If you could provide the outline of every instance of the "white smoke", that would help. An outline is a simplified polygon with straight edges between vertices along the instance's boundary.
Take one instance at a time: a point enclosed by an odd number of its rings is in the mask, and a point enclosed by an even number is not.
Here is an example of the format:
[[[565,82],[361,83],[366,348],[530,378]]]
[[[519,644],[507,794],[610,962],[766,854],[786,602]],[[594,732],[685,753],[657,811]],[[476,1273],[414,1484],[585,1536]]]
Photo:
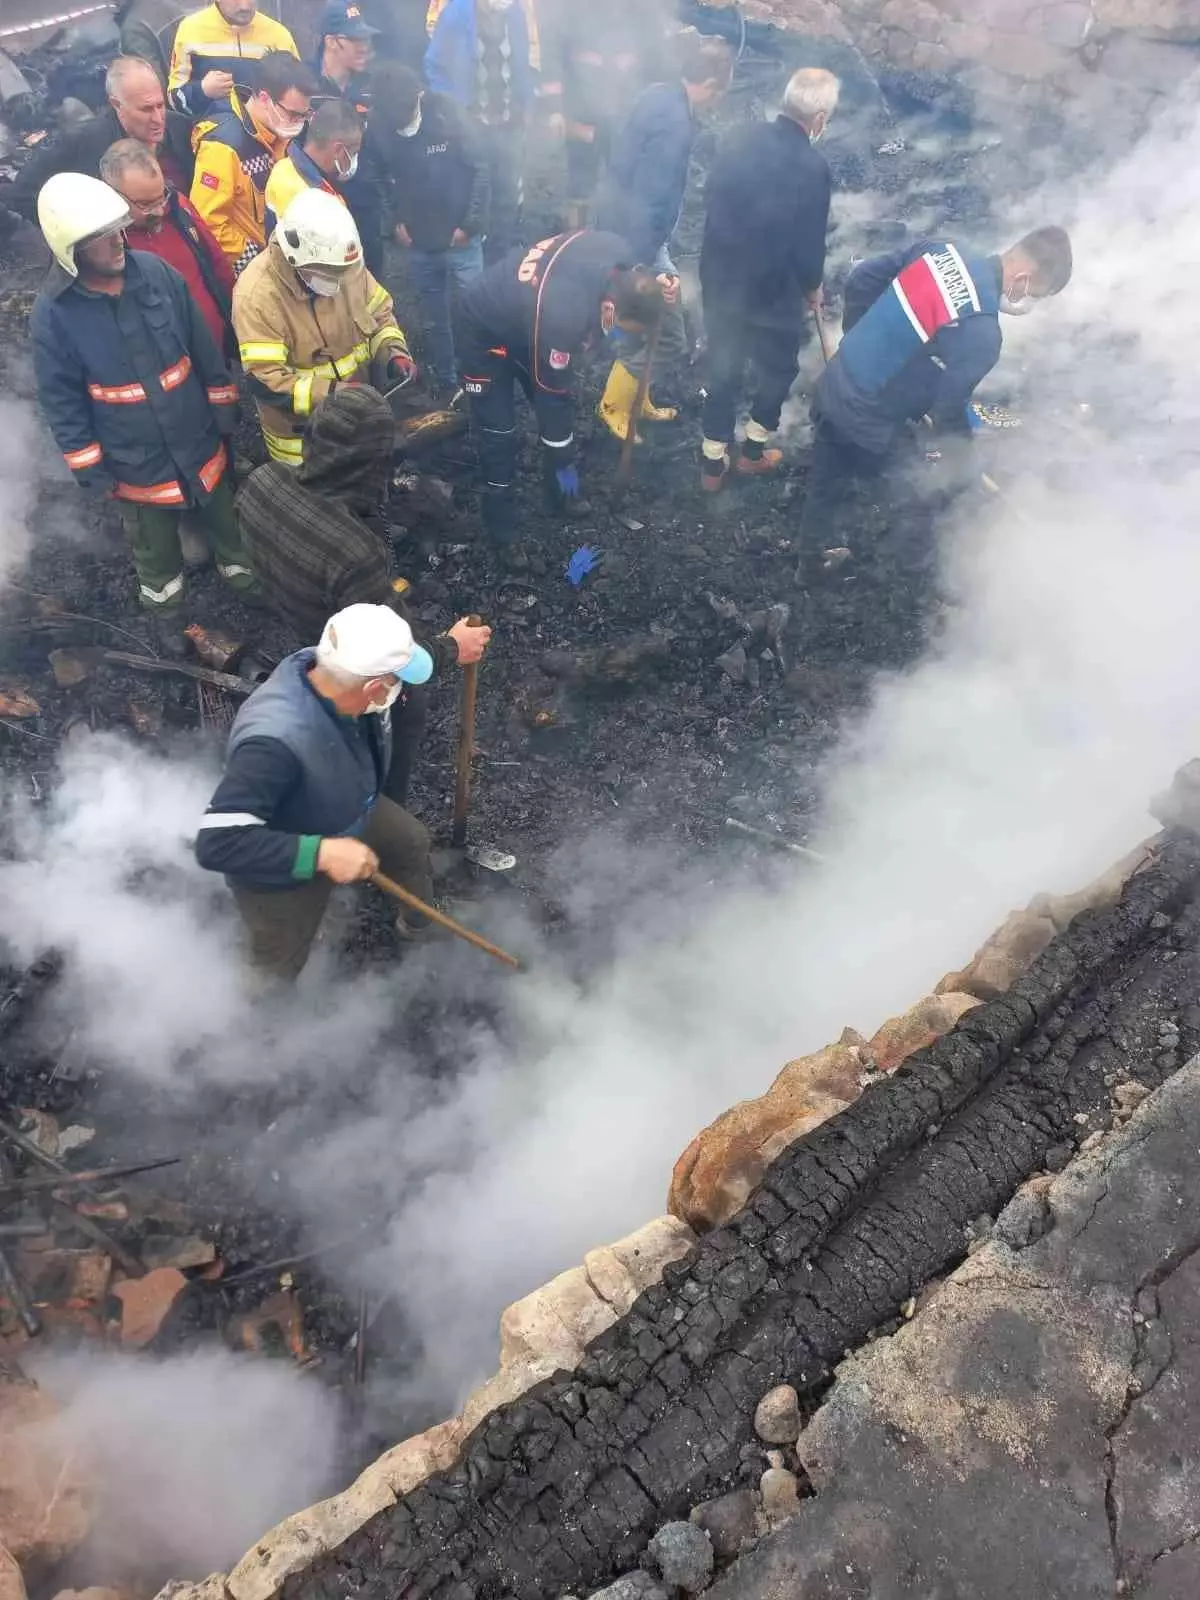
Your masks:
[[[269,1037],[242,1002],[229,902],[188,863],[185,847],[212,777],[96,740],[66,754],[63,788],[45,820],[26,824],[26,862],[0,868],[0,934],[30,953],[50,942],[70,951],[68,977],[92,1037],[117,1067],[186,1060],[198,1076],[306,1073],[323,1091],[275,1129],[294,1206],[353,1217],[382,1184],[395,1210],[385,1246],[371,1262],[378,1288],[395,1295],[425,1351],[415,1389],[448,1402],[494,1366],[496,1317],[504,1303],[661,1211],[672,1163],[702,1124],[736,1100],[761,1093],[784,1060],[824,1044],[848,1024],[868,1032],[961,964],[1007,911],[1040,890],[1074,890],[1151,829],[1145,801],[1200,744],[1200,633],[1193,619],[1200,574],[1190,436],[1199,314],[1185,292],[1200,266],[1200,138],[1191,106],[1077,201],[1043,194],[992,243],[1006,243],[1030,221],[1065,216],[1076,240],[1076,281],[1011,334],[1003,375],[1054,397],[1074,428],[1081,402],[1119,404],[1125,430],[1087,457],[1087,476],[1062,479],[1048,440],[1008,433],[995,471],[1011,491],[1002,503],[981,498],[947,530],[943,583],[954,605],[927,656],[910,672],[885,680],[825,774],[824,865],[776,892],[711,884],[704,862],[662,884],[656,865],[623,846],[576,853],[561,868],[609,906],[625,898],[620,939],[585,968],[586,940],[541,944],[531,973],[505,980],[468,953],[444,950],[404,961],[397,975],[336,984],[327,969],[302,985],[293,1024],[275,1015]],[[437,1054],[454,1069],[435,1082],[389,1042],[395,1016],[435,987],[446,1003]],[[497,923],[492,933],[532,945],[534,932]],[[472,1021],[482,997],[495,1021]],[[338,1091],[356,1075],[353,1106]]]
[[[336,1399],[315,1380],[282,1363],[239,1357],[214,1348],[160,1360],[83,1350],[71,1354],[49,1353],[26,1364],[44,1389],[58,1401],[62,1410],[29,1441],[72,1461],[72,1477],[84,1482],[91,1512],[87,1551],[89,1572],[120,1588],[123,1579],[137,1580],[139,1588],[156,1575],[199,1578],[235,1562],[266,1528],[333,1489],[339,1427]]]

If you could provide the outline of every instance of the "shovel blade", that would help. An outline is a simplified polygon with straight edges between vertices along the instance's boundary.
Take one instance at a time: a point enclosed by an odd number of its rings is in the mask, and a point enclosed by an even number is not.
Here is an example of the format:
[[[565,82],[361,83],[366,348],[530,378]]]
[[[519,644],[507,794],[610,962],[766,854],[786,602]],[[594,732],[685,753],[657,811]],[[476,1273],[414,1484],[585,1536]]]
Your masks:
[[[512,870],[518,862],[515,855],[484,845],[468,845],[465,850],[465,858],[474,864],[492,872],[506,872]]]

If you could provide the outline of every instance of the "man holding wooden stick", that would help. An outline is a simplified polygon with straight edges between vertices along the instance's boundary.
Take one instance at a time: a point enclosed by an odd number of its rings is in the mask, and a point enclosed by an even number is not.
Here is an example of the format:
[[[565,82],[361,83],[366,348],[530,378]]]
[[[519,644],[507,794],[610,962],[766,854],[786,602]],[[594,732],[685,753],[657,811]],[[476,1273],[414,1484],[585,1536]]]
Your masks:
[[[406,684],[422,684],[433,674],[432,656],[414,641],[409,624],[388,606],[357,603],[328,620],[318,644],[288,656],[239,711],[230,736],[225,771],[199,827],[195,853],[201,866],[225,874],[246,929],[251,967],[265,976],[292,982],[304,968],[334,885],[365,881],[381,871],[427,903],[431,894],[430,836],[424,825],[382,793],[391,761],[390,709]],[[397,930],[406,940],[419,936],[429,924],[411,909],[397,919]]]

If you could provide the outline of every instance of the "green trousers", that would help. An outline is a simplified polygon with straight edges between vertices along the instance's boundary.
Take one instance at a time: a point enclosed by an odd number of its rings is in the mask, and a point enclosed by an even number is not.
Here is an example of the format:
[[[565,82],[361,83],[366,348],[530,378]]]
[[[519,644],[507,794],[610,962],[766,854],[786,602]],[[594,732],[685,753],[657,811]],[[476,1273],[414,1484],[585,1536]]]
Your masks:
[[[288,982],[295,981],[304,966],[328,905],[334,884],[321,874],[293,888],[269,892],[250,888],[228,879],[245,928],[250,966],[262,977]],[[433,898],[429,832],[420,821],[381,794],[376,801],[361,837],[378,855],[381,871],[427,902]]]
[[[183,607],[184,569],[179,535],[180,509],[122,503],[122,515],[137,574],[142,607],[160,615]],[[242,539],[234,508],[234,494],[227,480],[221,482],[205,504],[193,508],[193,515],[210,543],[218,572],[235,590],[255,590],[257,585]]]

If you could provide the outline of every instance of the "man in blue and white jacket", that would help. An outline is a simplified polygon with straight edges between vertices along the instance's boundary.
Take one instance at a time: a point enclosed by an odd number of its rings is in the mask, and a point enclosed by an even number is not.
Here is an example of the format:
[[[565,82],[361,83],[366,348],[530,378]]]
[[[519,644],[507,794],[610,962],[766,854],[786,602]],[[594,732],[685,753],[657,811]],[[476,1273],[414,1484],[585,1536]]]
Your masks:
[[[976,388],[997,363],[1003,344],[999,314],[1025,314],[1038,300],[1058,294],[1069,282],[1073,264],[1069,238],[1062,228],[1050,225],[1031,232],[1001,255],[987,257],[963,250],[948,240],[929,241],[857,264],[847,281],[845,330],[841,344],[817,383],[813,399],[814,455],[800,531],[802,566],[809,574],[822,549],[845,543],[837,532],[838,517],[856,480],[877,478],[891,461],[910,421],[928,417],[936,433],[969,442],[971,430],[967,407]]]
[[[363,881],[379,869],[428,902],[431,894],[430,840],[426,827],[382,793],[391,763],[391,708],[405,684],[426,683],[434,671],[431,655],[414,641],[409,624],[389,606],[359,603],[345,608],[327,621],[318,645],[288,655],[242,707],[231,730],[224,774],[199,825],[195,856],[202,867],[225,874],[246,928],[252,968],[286,982],[296,978],[304,966],[334,885]],[[414,925],[397,922],[398,932],[411,935]]]

